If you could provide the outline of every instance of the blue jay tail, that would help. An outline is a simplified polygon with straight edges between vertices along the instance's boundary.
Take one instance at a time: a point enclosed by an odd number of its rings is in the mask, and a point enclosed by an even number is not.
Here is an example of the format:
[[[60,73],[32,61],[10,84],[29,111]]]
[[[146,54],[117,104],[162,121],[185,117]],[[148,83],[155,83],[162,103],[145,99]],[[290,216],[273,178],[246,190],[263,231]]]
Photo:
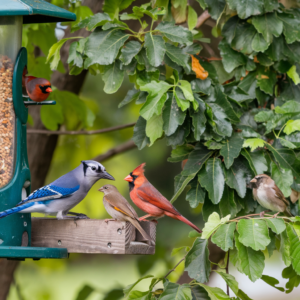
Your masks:
[[[34,202],[28,202],[30,203],[26,203],[22,205],[9,209],[6,210],[2,212],[0,212],[0,219],[12,214],[17,213],[21,211],[34,205],[36,203]]]

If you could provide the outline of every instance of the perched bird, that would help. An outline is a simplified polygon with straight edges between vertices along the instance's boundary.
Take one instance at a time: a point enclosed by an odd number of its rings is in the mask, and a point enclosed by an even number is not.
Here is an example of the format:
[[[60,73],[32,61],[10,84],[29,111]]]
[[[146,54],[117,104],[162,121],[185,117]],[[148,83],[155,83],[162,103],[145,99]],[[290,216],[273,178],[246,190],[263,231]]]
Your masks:
[[[276,211],[275,218],[281,211],[287,216],[292,216],[288,208],[289,204],[288,200],[284,196],[282,192],[275,183],[273,179],[267,175],[261,174],[256,176],[251,180],[249,185],[253,190],[253,196],[256,201],[263,207],[272,211]],[[262,211],[261,216],[265,215]]]
[[[180,214],[180,212],[158,191],[147,179],[144,175],[144,170],[145,162],[131,172],[124,180],[129,181],[129,186],[130,196],[135,205],[148,214],[138,220],[143,220],[149,217],[161,217],[165,215],[170,217],[181,221],[185,223],[191,227],[198,232],[201,233],[202,231],[196,226]]]
[[[31,213],[35,212],[56,215],[58,219],[62,219],[75,218],[67,215],[68,214],[74,215],[76,219],[87,218],[84,214],[80,214],[68,211],[71,209],[84,199],[91,187],[100,179],[115,180],[109,173],[107,173],[103,165],[95,161],[87,160],[82,162],[78,167],[49,184],[33,192],[25,199],[18,203],[16,207],[0,212],[0,218],[2,218],[15,213]]]
[[[28,95],[30,99],[36,102],[41,102],[47,99],[49,95],[52,91],[51,87],[51,83],[47,80],[43,78],[39,78],[32,76],[26,76],[27,72],[27,67],[25,67],[23,71],[22,80],[22,85],[25,86]]]
[[[115,220],[122,221],[128,221],[140,232],[144,239],[146,241],[150,244],[154,245],[155,243],[151,238],[144,230],[139,223],[138,215],[132,206],[128,202],[119,192],[117,188],[114,185],[106,184],[98,190],[104,193],[103,202],[105,208],[109,215],[113,217]],[[115,221],[108,219],[106,222],[111,221]]]

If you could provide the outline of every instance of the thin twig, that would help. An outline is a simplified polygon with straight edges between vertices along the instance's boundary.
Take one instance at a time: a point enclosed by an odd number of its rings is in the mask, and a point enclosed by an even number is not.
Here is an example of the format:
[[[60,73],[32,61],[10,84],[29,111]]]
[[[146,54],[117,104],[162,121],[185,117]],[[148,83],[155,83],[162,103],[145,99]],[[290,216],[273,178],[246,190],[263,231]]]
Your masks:
[[[109,159],[118,154],[123,153],[130,150],[134,148],[136,148],[136,146],[132,140],[129,140],[129,141],[110,149],[105,153],[93,158],[93,160],[100,162],[102,162]]]
[[[54,131],[39,129],[29,129],[28,128],[27,133],[34,134],[38,134],[57,135],[89,135],[98,134],[115,131],[127,128],[132,127],[136,124],[135,122],[127,124],[111,127],[98,130],[92,130],[88,131],[83,130],[79,131]]]
[[[175,270],[180,263],[184,260],[185,260],[187,253],[174,267],[174,268],[169,271],[164,277],[165,278],[167,278],[174,270],[175,272]]]
[[[208,19],[210,18],[210,15],[206,9],[202,14],[198,17],[196,26],[194,27],[198,28]]]
[[[226,266],[226,274],[229,274],[229,254],[230,248],[228,251],[227,263]],[[227,282],[226,281],[227,289],[227,295],[230,296],[229,290],[229,286]]]

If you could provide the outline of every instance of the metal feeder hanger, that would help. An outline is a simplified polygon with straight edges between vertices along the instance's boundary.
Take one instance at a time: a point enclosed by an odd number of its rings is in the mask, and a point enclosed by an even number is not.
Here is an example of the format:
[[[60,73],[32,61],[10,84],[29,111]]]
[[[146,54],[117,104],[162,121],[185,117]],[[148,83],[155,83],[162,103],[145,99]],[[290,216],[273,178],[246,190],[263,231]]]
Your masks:
[[[28,164],[26,131],[27,127],[28,110],[24,104],[29,105],[44,105],[55,104],[55,101],[45,101],[45,103],[38,103],[32,102],[22,96],[22,78],[23,70],[27,63],[27,52],[25,48],[21,48],[22,40],[22,24],[76,21],[76,15],[63,9],[42,0],[0,0],[0,115],[0,211],[13,207],[30,194],[31,177]],[[19,213],[0,219],[0,258],[4,258],[16,260],[22,260],[29,258],[36,260],[43,258],[68,258],[68,252],[66,248],[31,247],[31,214]]]

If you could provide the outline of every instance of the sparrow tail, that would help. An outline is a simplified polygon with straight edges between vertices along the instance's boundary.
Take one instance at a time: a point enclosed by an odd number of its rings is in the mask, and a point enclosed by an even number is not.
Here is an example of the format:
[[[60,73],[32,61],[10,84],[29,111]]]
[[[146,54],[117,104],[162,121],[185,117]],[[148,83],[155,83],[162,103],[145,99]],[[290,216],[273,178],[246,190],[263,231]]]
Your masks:
[[[283,212],[285,216],[289,217],[293,217],[293,216],[289,210],[287,209]]]
[[[136,229],[140,232],[144,239],[150,243],[152,244],[150,245],[155,245],[155,242],[153,240],[145,231],[141,226],[139,222],[139,221],[132,219],[129,220]]]

